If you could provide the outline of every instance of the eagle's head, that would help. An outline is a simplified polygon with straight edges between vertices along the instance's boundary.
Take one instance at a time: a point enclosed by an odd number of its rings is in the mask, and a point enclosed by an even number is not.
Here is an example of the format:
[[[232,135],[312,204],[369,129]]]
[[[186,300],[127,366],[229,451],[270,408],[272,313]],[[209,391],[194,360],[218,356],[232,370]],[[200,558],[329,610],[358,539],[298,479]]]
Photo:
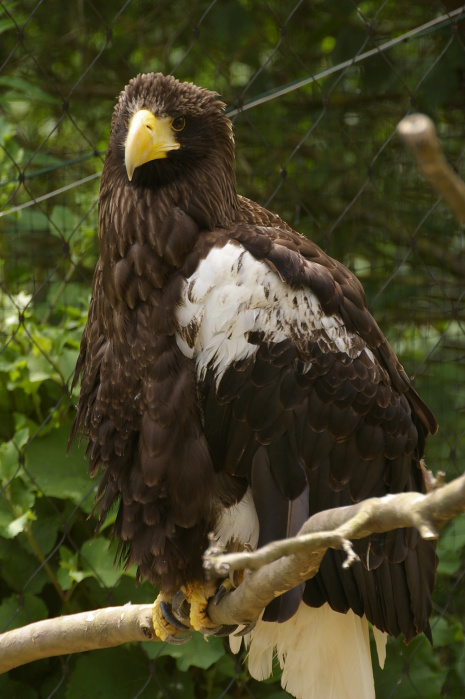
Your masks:
[[[171,188],[177,205],[183,205],[188,211],[193,197],[199,205],[206,197],[210,203],[205,202],[208,208],[217,207],[219,202],[234,207],[236,199],[236,191],[234,167],[234,145],[231,122],[224,113],[224,104],[218,98],[217,93],[199,87],[191,83],[182,83],[171,76],[151,73],[139,75],[130,81],[120,96],[113,113],[109,147],[107,155],[108,167],[119,182],[132,187],[154,189]],[[205,212],[203,223],[217,224],[222,218],[210,212]]]

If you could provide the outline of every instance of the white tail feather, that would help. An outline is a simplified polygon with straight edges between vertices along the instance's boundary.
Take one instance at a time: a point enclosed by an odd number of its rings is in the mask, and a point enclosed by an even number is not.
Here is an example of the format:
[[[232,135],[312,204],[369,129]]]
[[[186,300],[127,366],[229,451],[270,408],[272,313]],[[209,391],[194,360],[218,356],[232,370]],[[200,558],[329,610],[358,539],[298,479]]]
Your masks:
[[[276,655],[282,669],[282,687],[298,699],[375,699],[374,687],[367,619],[358,617],[350,610],[346,615],[335,612],[326,604],[319,608],[311,608],[302,603],[297,612],[289,621],[280,624],[258,621],[254,630],[243,639],[246,646],[250,648],[248,656],[249,673],[256,679],[263,680],[271,675],[274,655]],[[231,540],[243,542],[253,549],[257,546],[259,525],[251,492],[249,488],[243,499],[237,504],[224,510],[218,520],[216,531],[218,542],[226,547]],[[374,628],[380,666],[384,666],[386,635]],[[238,654],[242,641],[240,637],[230,636],[230,645],[233,652]]]
[[[377,651],[378,658],[379,664],[381,669],[385,669],[384,668],[386,657],[387,633],[380,630],[373,626],[372,629]]]
[[[279,624],[259,621],[247,642],[251,644],[248,659],[249,672],[257,681],[271,676],[273,658],[275,654],[283,670],[281,683],[284,689],[298,699],[375,699],[375,695],[367,619],[358,617],[351,610],[346,614],[335,613],[327,604],[319,608],[311,608],[302,603],[297,613],[289,621]]]

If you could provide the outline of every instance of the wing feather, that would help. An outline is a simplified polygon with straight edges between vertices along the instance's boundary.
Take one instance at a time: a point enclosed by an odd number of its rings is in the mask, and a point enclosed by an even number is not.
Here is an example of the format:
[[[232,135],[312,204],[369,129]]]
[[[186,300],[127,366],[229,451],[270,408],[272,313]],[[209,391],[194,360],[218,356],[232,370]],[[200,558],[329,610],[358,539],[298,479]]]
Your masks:
[[[387,343],[366,308],[362,288],[342,266],[330,262],[309,243],[303,244],[307,257],[301,256],[294,237],[288,242],[271,234],[267,243],[258,239],[268,233],[255,228],[248,239],[248,227],[240,226],[233,235],[257,260],[252,264],[239,247],[241,284],[250,283],[250,308],[255,308],[256,322],[246,339],[255,348],[244,361],[237,360],[223,366],[219,378],[213,365],[205,372],[205,430],[213,454],[224,452],[215,467],[248,479],[260,524],[260,545],[290,535],[286,517],[305,494],[309,513],[357,502],[364,498],[411,489],[425,490],[419,466],[426,431],[434,426],[411,400],[411,387],[393,353],[378,349]],[[410,637],[418,632],[417,619],[426,620],[430,612],[432,583],[430,578],[415,601],[410,585],[416,584],[418,565],[411,557],[417,557],[417,547],[408,531],[370,537],[355,544],[362,561],[349,572],[342,570],[343,556],[338,552],[327,552],[318,575],[306,584],[304,600],[315,605],[328,601],[335,610],[363,613],[381,630]],[[301,591],[292,601],[278,601],[266,611],[270,618],[281,618],[300,599]],[[434,571],[434,548],[430,543],[422,553]],[[395,604],[382,604],[383,591],[395,584],[395,595],[385,593]],[[299,296],[298,284],[310,289],[315,296]]]

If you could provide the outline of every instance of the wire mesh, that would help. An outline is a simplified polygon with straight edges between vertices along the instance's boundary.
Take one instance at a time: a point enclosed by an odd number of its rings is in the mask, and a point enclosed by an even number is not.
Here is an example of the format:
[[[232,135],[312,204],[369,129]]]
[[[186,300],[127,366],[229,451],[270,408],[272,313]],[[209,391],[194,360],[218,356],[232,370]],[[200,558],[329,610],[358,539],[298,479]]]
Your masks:
[[[42,618],[114,604],[151,601],[154,591],[146,584],[135,587],[134,572],[115,570],[107,529],[92,542],[94,485],[87,477],[82,448],[64,456],[76,398],[68,392],[87,311],[93,270],[97,256],[96,227],[98,187],[116,94],[137,72],[162,71],[220,92],[236,128],[238,190],[268,207],[355,271],[365,286],[369,306],[441,426],[438,436],[428,444],[428,466],[453,478],[463,472],[465,452],[465,388],[464,237],[449,211],[418,174],[395,134],[397,122],[412,110],[424,111],[435,120],[446,153],[459,172],[463,170],[465,86],[465,11],[460,2],[341,1],[335,5],[319,0],[253,2],[246,0],[132,2],[33,0],[0,2],[0,164],[0,564],[0,631]],[[242,657],[232,657],[217,638],[207,646],[198,641],[182,652],[150,644],[40,661],[0,678],[0,694],[10,697],[263,697],[285,696],[276,684],[261,685],[247,678]],[[389,643],[387,669],[375,672],[378,697],[462,697],[465,689],[464,601],[463,597],[465,521],[459,517],[447,530],[440,542],[441,559],[432,621],[435,649],[421,637],[408,647],[395,640]]]

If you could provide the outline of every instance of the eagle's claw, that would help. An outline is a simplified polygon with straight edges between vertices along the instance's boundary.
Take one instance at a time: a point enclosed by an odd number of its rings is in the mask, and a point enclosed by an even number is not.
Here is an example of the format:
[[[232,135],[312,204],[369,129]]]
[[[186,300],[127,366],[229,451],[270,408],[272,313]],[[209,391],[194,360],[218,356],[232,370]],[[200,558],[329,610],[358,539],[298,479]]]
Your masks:
[[[214,604],[218,604],[228,592],[232,589],[230,584],[224,584],[228,581],[224,581],[220,586],[215,594],[213,598],[213,602]]]
[[[172,603],[172,613],[180,623],[190,624],[190,605],[187,599],[184,591],[181,589],[176,592],[173,598]]]
[[[165,642],[171,645],[183,645],[190,641],[192,637],[192,634],[187,634],[186,636],[182,636],[180,637],[168,635],[165,639]]]
[[[161,608],[167,621],[177,628],[181,626],[184,631],[188,627],[193,628],[204,635],[212,635],[221,637],[230,635],[237,629],[237,625],[228,625],[212,626],[206,611],[209,601],[212,600],[216,604],[224,595],[228,590],[222,587],[212,596],[209,595],[209,591],[200,587],[182,588],[174,595],[171,605],[168,605],[167,614],[165,614],[165,609]],[[176,623],[172,620],[174,616]]]
[[[178,617],[174,613],[174,611],[170,603],[166,601],[160,601],[160,608],[163,615],[167,622],[177,629],[181,631],[188,631],[190,627],[180,621]],[[187,622],[190,619],[187,617]]]
[[[250,633],[255,627],[257,622],[255,621],[254,621],[244,626],[240,629],[236,631],[237,632],[233,635],[237,637],[242,637]]]
[[[219,637],[224,637],[229,636],[235,632],[238,627],[235,625],[222,625],[213,629],[207,629],[206,632],[209,635],[213,635]]]

